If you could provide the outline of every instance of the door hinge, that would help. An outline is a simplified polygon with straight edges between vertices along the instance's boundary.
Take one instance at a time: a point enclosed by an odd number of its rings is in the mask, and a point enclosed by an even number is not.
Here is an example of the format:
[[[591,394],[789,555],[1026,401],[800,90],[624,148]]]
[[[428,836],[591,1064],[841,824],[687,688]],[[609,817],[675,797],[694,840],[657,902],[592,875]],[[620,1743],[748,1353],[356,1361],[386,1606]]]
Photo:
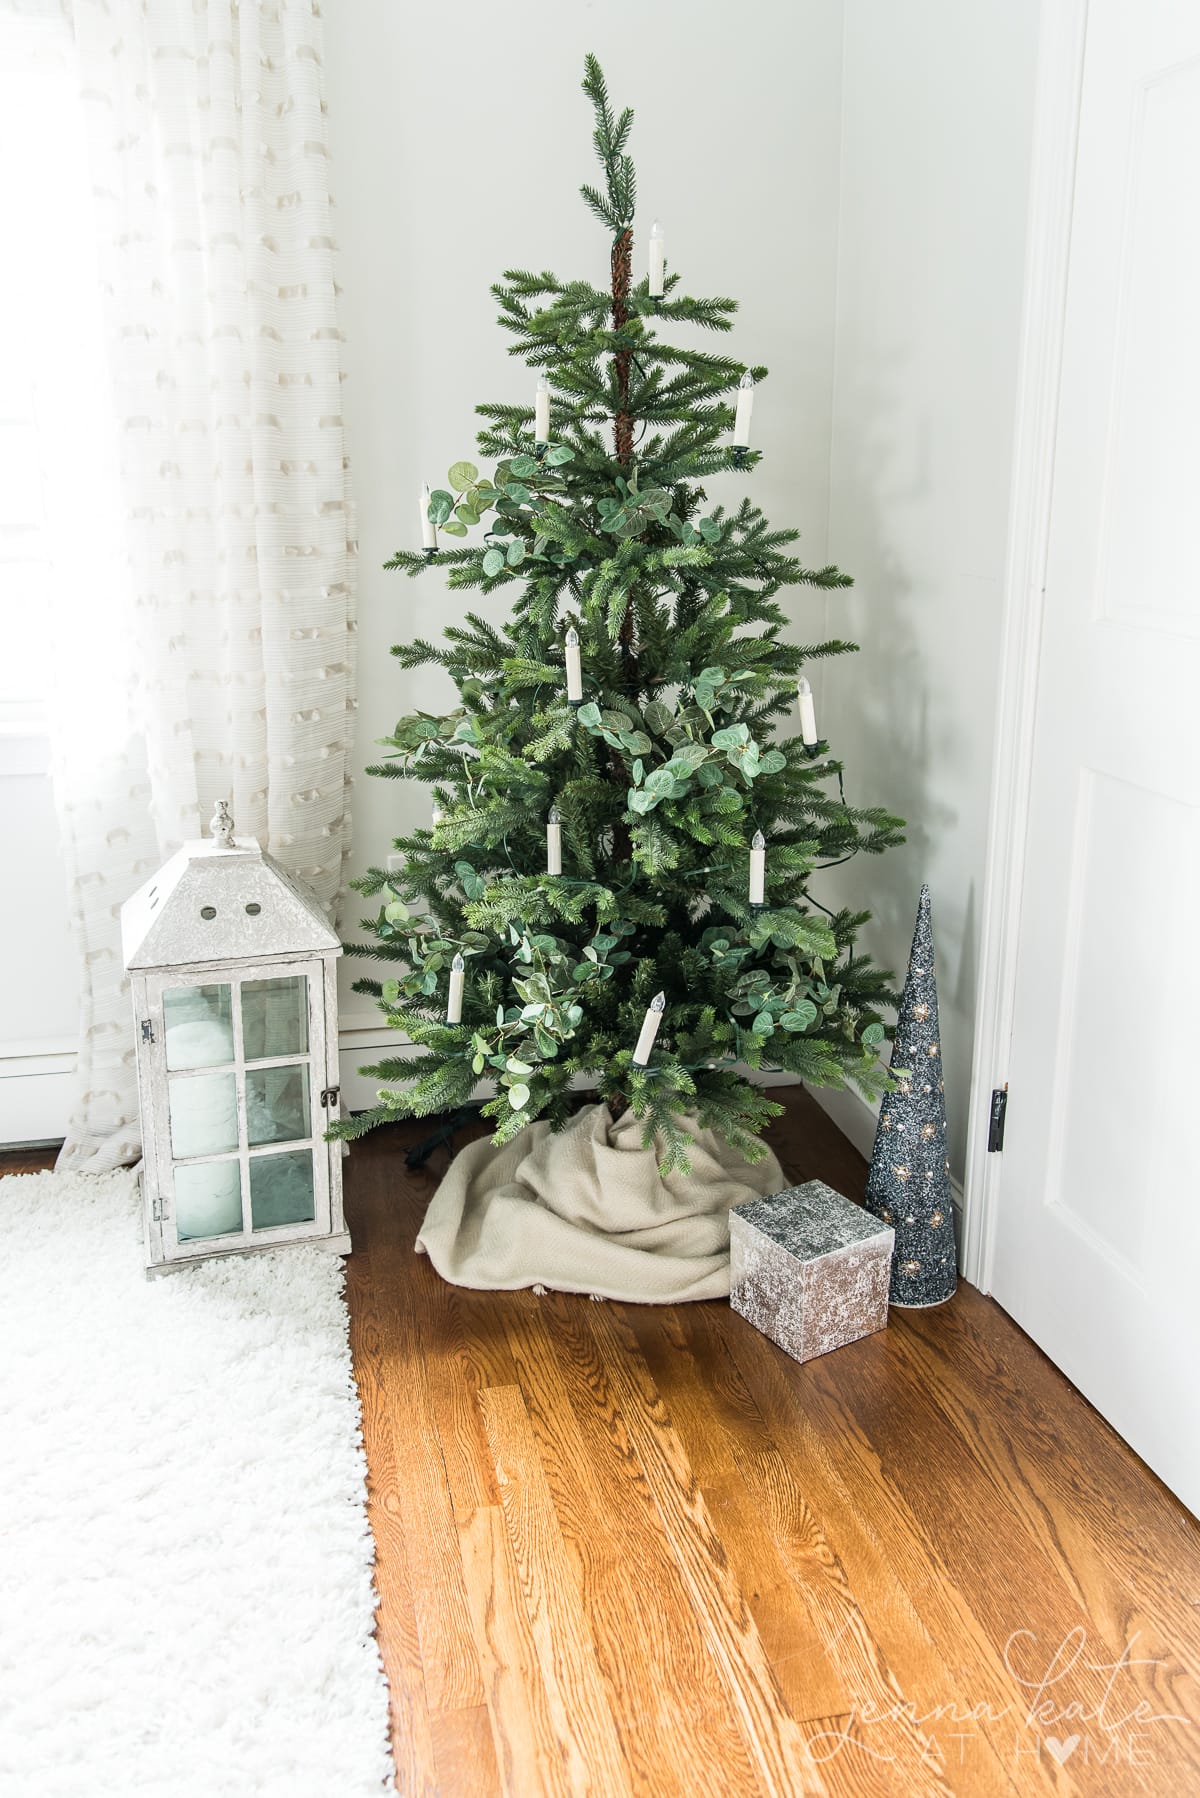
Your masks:
[[[160,1222],[164,1221],[165,1212],[164,1201],[162,1197],[155,1197],[152,1202],[152,1217],[153,1221]]]
[[[340,1095],[340,1086],[331,1086],[322,1090],[320,1097],[321,1105],[327,1108],[332,1108],[338,1104]]]
[[[151,1020],[143,1020],[141,1023],[141,1038],[144,1043],[153,1044],[155,1040],[154,1028]]]
[[[1008,1097],[1008,1088],[1007,1084],[1002,1088],[994,1089],[991,1096],[988,1139],[987,1147],[989,1154],[1003,1151]]]

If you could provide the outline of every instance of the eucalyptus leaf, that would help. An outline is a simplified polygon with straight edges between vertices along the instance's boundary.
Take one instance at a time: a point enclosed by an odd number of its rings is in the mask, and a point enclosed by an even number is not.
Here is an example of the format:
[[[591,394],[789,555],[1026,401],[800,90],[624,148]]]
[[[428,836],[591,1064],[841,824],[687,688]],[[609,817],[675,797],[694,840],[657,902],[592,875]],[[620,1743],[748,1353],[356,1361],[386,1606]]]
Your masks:
[[[863,1030],[861,1039],[864,1044],[874,1047],[881,1043],[884,1039],[886,1034],[884,1026],[880,1023],[873,1023]]]
[[[529,478],[535,476],[539,470],[539,464],[536,459],[528,455],[523,454],[513,458],[510,466],[512,474],[520,478]]]
[[[509,1103],[513,1110],[522,1110],[527,1104],[530,1097],[530,1088],[523,1083],[516,1083],[509,1088],[508,1093]]]
[[[459,521],[450,520],[440,527],[448,534],[458,537],[465,537],[467,534],[467,526]]]
[[[546,464],[550,466],[560,466],[574,460],[574,451],[569,445],[555,445],[548,450],[545,457]]]
[[[588,702],[580,707],[577,714],[580,723],[592,730],[601,723],[601,711],[599,705],[593,702]]]
[[[450,466],[447,477],[451,487],[460,492],[468,488],[478,480],[478,468],[469,461],[459,460]]]
[[[509,566],[516,567],[526,558],[526,546],[523,540],[518,537],[510,543],[507,554],[507,561]]]
[[[485,575],[491,577],[498,575],[506,567],[506,555],[498,548],[493,547],[486,552],[483,558],[482,567]]]
[[[451,515],[455,504],[454,496],[446,491],[438,489],[431,494],[427,512],[428,517],[438,526],[442,526]]]

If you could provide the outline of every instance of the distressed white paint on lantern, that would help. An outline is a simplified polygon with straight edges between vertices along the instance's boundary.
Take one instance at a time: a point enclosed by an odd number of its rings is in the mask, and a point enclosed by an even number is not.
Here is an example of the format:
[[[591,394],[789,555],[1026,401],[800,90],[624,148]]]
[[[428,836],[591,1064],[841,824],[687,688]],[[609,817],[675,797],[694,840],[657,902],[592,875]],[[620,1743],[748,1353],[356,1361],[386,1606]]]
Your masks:
[[[339,1115],[336,968],[342,947],[318,903],[251,839],[236,838],[224,806],[218,805],[211,838],[188,843],[122,907],[123,955],[131,978],[143,1140],[142,1186],[148,1271],[158,1272],[183,1262],[310,1240],[341,1254],[351,1249],[341,1206],[342,1143],[323,1140],[329,1123]]]

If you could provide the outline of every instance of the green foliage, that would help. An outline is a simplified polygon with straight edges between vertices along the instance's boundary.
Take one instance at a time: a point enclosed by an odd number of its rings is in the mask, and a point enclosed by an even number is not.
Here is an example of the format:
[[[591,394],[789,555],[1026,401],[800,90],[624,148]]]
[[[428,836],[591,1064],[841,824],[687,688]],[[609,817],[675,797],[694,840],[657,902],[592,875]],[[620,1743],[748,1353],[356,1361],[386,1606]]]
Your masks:
[[[751,1156],[776,1106],[739,1069],[782,1068],[808,1081],[878,1091],[888,1079],[878,1060],[890,979],[853,950],[864,916],[826,913],[808,891],[821,866],[899,842],[899,819],[845,802],[839,761],[806,749],[792,727],[798,673],[810,662],[854,649],[840,640],[802,647],[785,641],[784,588],[848,586],[837,568],[807,569],[795,554],[796,532],[775,529],[748,498],[732,509],[708,503],[703,480],[734,465],[728,442],[742,362],[660,336],[674,322],[728,332],[735,302],[683,296],[673,273],[660,303],[629,278],[627,253],[636,195],[628,110],[614,114],[600,66],[589,56],[584,76],[604,183],[582,195],[613,236],[613,290],[513,269],[492,289],[514,353],[549,379],[552,440],[534,452],[531,407],[484,404],[477,443],[492,472],[459,459],[430,498],[429,518],[460,545],[431,557],[451,589],[477,588],[486,604],[433,643],[420,640],[395,648],[402,667],[440,666],[453,680],[460,701],[447,715],[416,712],[397,721],[376,774],[429,783],[441,813],[436,826],[396,839],[404,873],[370,872],[358,886],[380,906],[353,952],[378,959],[384,978],[359,983],[420,1052],[378,1062],[378,1107],[337,1129],[350,1136],[384,1119],[457,1107],[486,1079],[496,1142],[508,1141],[537,1116],[561,1126],[582,1080],[635,1111],[668,1167],[687,1164],[679,1113],[691,1111]],[[650,997],[662,989],[668,1005],[649,1068],[633,1068],[632,1052]],[[767,839],[765,907],[748,906],[750,840],[758,829]],[[585,700],[567,704],[564,637],[572,625],[580,637]],[[466,961],[462,1024],[444,1023],[451,961]],[[546,818],[552,804],[560,812],[563,875],[546,874]],[[399,550],[387,565],[415,577],[430,565],[422,550]],[[633,449],[620,454],[619,416]]]

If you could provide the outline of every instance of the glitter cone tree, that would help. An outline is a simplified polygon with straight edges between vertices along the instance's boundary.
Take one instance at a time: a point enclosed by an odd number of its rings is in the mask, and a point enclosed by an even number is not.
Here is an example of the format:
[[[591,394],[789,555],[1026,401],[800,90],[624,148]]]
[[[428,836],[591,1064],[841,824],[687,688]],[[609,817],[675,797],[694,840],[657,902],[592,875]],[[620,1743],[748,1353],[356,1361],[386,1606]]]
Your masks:
[[[668,1167],[688,1165],[680,1114],[691,1114],[753,1159],[762,1153],[757,1134],[779,1109],[744,1068],[781,1067],[808,1082],[880,1091],[887,1079],[878,1057],[890,979],[854,950],[863,915],[826,912],[807,892],[814,870],[899,841],[899,819],[845,802],[842,767],[817,734],[805,665],[855,646],[785,642],[781,589],[849,585],[836,567],[809,569],[791,552],[798,533],[774,528],[747,498],[729,507],[709,502],[702,482],[722,472],[751,474],[760,458],[748,445],[755,384],[768,372],[696,345],[697,331],[728,332],[735,302],[685,297],[652,231],[649,278],[634,277],[635,170],[626,148],[633,115],[612,111],[600,66],[589,56],[584,79],[604,181],[581,193],[608,235],[605,286],[515,269],[492,289],[536,404],[482,405],[478,443],[491,467],[457,461],[421,510],[422,548],[400,550],[387,565],[415,577],[443,573],[451,590],[478,589],[484,603],[437,642],[405,642],[394,651],[404,668],[439,667],[458,689],[453,711],[402,717],[374,774],[428,783],[433,823],[395,841],[404,872],[372,871],[358,887],[381,901],[371,943],[349,947],[383,962],[382,978],[358,983],[421,1051],[364,1069],[380,1083],[378,1107],[338,1128],[353,1136],[381,1121],[455,1109],[488,1077],[499,1090],[484,1106],[499,1146],[537,1117],[565,1126],[584,1082],[618,1115],[631,1107]]]
[[[883,1099],[867,1185],[866,1207],[896,1230],[889,1302],[905,1308],[938,1305],[954,1294],[957,1278],[936,983],[929,886],[923,886],[895,1035],[892,1062],[897,1084]]]

